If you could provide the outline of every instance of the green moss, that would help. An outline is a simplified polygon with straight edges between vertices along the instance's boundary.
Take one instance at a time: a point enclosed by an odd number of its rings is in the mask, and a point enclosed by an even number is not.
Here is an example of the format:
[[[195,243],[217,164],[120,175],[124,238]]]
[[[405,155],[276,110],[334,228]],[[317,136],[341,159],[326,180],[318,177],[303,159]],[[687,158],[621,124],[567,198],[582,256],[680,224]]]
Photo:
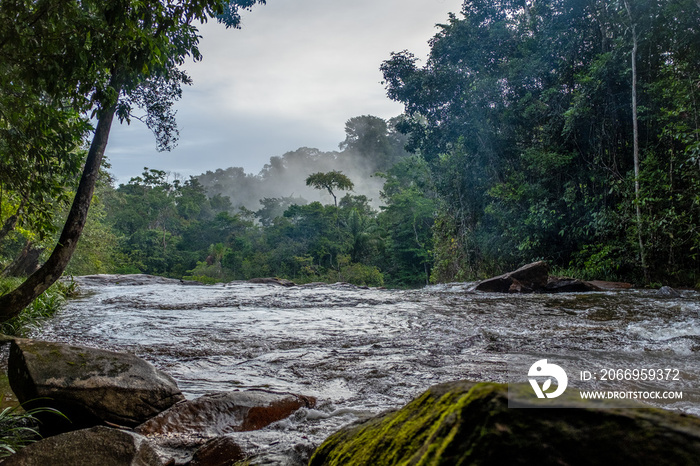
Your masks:
[[[700,455],[700,419],[655,409],[603,409],[600,404],[576,401],[573,397],[563,401],[567,408],[509,408],[507,386],[491,383],[454,382],[433,387],[402,409],[344,429],[332,435],[315,452],[310,462],[310,466],[331,465],[436,465],[445,466],[475,464],[493,465],[508,464],[665,464],[689,464]],[[534,396],[523,385],[511,393],[522,406],[529,404]]]

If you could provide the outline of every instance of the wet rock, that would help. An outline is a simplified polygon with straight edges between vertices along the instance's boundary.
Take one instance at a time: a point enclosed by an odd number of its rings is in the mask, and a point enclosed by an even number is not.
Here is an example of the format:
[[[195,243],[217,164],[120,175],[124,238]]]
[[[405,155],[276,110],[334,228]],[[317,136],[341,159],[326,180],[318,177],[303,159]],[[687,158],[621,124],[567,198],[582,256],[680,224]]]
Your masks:
[[[158,414],[184,398],[173,379],[147,362],[133,355],[58,343],[21,339],[15,339],[11,345],[8,367],[8,375],[11,387],[21,401],[29,407],[46,406],[57,409],[67,416],[71,422],[58,422],[54,414],[41,428],[46,434],[89,427],[107,422],[123,426],[136,426]]]
[[[633,286],[631,283],[621,282],[614,282],[595,280],[587,282],[597,287],[603,291],[612,291],[629,289]]]
[[[282,286],[286,287],[297,286],[294,282],[284,279],[273,277],[269,277],[265,278],[255,278],[248,280],[249,283],[260,284],[269,284]]]
[[[211,439],[235,432],[258,430],[274,422],[284,419],[302,407],[315,407],[315,398],[286,393],[279,393],[263,390],[248,390],[208,394],[193,400],[184,401],[137,427],[135,431],[142,435],[146,435],[155,446],[161,458],[173,458],[176,464],[188,464],[196,450]]]
[[[2,466],[50,466],[54,465],[87,466],[160,466],[164,465],[144,437],[130,432],[99,426],[93,428],[74,431],[47,438],[23,448],[17,453],[7,458],[2,462]]]
[[[695,464],[700,454],[700,418],[657,409],[603,409],[600,402],[576,400],[575,395],[566,393],[559,398],[564,409],[514,409],[508,407],[508,387],[502,384],[459,381],[434,386],[403,408],[345,428],[332,435],[317,449],[309,462],[309,466],[353,464],[353,465],[426,464],[441,466],[460,464],[498,465],[519,464],[556,465],[626,464],[647,465],[680,465]],[[529,385],[517,386],[511,401],[522,408],[539,407]]]
[[[663,286],[658,290],[657,290],[656,294],[658,297],[669,298],[677,298],[681,297],[680,293],[674,289],[668,286]]]
[[[560,277],[550,277],[545,288],[546,292],[556,293],[563,292],[582,292],[601,291],[601,288],[598,287],[589,282],[577,279]]]
[[[217,393],[204,395],[194,400],[183,401],[140,425],[135,430],[142,435],[163,434],[199,434],[210,437],[218,436],[233,432],[257,430],[287,417],[302,407],[310,408],[315,406],[315,398],[287,393],[279,393],[263,390],[248,390]]]
[[[233,466],[236,462],[244,460],[246,456],[242,449],[234,439],[230,437],[222,436],[209,441],[199,448],[195,452],[189,466]]]
[[[512,272],[485,280],[476,285],[475,290],[486,292],[517,293],[524,293],[542,290],[547,286],[549,269],[545,261],[538,261],[524,266]]]
[[[194,281],[188,281],[144,274],[98,274],[75,277],[73,278],[79,285],[88,287],[93,286],[120,285],[118,286],[133,286],[167,284],[200,285],[201,283]]]

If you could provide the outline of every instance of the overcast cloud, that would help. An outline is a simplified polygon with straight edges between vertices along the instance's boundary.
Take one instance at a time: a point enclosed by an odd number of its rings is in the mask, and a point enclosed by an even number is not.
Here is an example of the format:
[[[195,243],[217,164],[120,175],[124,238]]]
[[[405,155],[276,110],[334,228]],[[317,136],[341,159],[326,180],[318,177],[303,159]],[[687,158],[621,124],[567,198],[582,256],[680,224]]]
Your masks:
[[[386,98],[379,66],[394,51],[407,49],[424,59],[429,51],[427,42],[437,31],[434,24],[447,22],[449,12],[460,12],[462,0],[267,0],[267,4],[243,14],[242,30],[228,30],[214,21],[202,26],[200,49],[204,56],[203,61],[185,66],[194,80],[194,85],[185,89],[182,100],[177,104],[180,139],[178,147],[171,152],[157,153],[153,136],[143,124],[134,121],[130,126],[115,124],[107,151],[112,170],[120,184],[141,173],[143,167],[157,168],[188,176],[237,165],[256,174],[271,157],[304,146],[315,147],[325,151],[336,150],[338,143],[344,139],[344,123],[351,117],[368,114],[389,118],[400,114],[403,106]]]

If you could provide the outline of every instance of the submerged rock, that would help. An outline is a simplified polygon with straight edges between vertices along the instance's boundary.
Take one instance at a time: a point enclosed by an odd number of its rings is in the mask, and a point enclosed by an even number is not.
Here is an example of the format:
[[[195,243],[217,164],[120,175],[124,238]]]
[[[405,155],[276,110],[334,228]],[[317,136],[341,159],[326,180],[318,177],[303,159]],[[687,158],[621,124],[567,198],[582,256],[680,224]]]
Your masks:
[[[263,390],[248,390],[208,394],[195,399],[179,403],[136,428],[136,432],[149,438],[162,458],[173,458],[176,464],[188,464],[196,450],[208,441],[231,433],[257,430],[288,417],[302,407],[313,408],[316,402],[315,398],[287,393],[279,393]],[[211,445],[211,451],[203,450],[197,457],[200,465],[209,464],[203,459],[236,453],[235,442],[222,441]],[[240,456],[246,456],[241,449]],[[217,465],[221,463],[211,463]]]
[[[218,437],[209,441],[196,450],[191,461],[188,466],[231,466],[240,461],[244,460],[246,457],[242,449],[232,437]]]
[[[15,339],[11,345],[8,366],[8,375],[11,386],[20,401],[29,407],[46,406],[57,409],[69,418],[71,422],[59,422],[54,416],[41,428],[48,433],[52,433],[89,427],[107,422],[123,426],[136,426],[158,414],[184,398],[173,379],[147,362],[133,355],[58,343],[21,339]]]
[[[680,293],[674,289],[668,286],[663,286],[658,290],[657,290],[656,294],[658,297],[667,298],[677,298],[682,297]]]
[[[603,409],[600,403],[575,401],[573,397],[558,404],[564,408],[526,409],[508,408],[508,387],[502,384],[459,381],[434,386],[403,408],[345,428],[330,436],[315,452],[310,461],[309,466],[354,464],[358,465],[430,464],[436,466],[449,466],[459,464],[499,465],[518,464],[559,465],[624,464],[651,465],[680,465],[695,464],[700,454],[700,419],[658,409]],[[527,387],[521,389],[511,401],[523,408],[534,408],[532,391]]]
[[[30,445],[22,449],[17,453],[7,458],[2,462],[2,466],[50,466],[55,465],[88,466],[163,466],[163,464],[144,437],[130,432],[100,426],[92,428],[74,431],[50,437]]]
[[[310,408],[315,406],[315,398],[288,393],[279,393],[263,390],[247,390],[208,394],[195,399],[179,403],[137,427],[135,431],[143,435],[160,434],[199,434],[211,437],[233,432],[257,430],[287,417],[302,407]]]

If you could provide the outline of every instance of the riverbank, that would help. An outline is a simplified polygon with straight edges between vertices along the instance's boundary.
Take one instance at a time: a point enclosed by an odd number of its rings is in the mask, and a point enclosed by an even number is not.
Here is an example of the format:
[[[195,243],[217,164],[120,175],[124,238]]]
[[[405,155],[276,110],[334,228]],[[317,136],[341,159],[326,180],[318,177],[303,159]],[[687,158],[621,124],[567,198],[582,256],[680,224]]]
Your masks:
[[[365,289],[347,285],[284,286],[241,282],[206,286],[175,281],[127,285],[76,279],[86,294],[70,302],[31,337],[134,353],[174,377],[188,400],[210,392],[255,388],[303,394],[318,399],[315,409],[302,409],[283,423],[240,436],[245,448],[273,457],[283,457],[295,448],[310,449],[346,424],[403,405],[436,383],[465,379],[506,383],[509,365],[537,353],[566,358],[581,357],[584,363],[615,367],[620,355],[648,357],[671,357],[684,374],[700,374],[696,355],[700,347],[700,295],[694,291],[681,291],[678,297],[659,297],[655,290],[628,290],[611,292],[511,295],[468,292],[473,284],[455,283],[414,290]],[[691,414],[700,412],[700,405],[682,399],[667,408]],[[689,387],[700,387],[698,378],[681,381]]]

